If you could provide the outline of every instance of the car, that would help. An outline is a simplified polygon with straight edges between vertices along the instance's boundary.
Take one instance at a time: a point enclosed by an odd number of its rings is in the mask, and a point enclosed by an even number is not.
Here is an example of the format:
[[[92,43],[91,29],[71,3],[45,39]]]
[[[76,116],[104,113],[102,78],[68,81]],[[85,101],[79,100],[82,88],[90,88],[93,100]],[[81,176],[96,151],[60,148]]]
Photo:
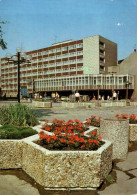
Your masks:
[[[65,96],[61,96],[61,101],[69,101],[70,100],[69,97]]]

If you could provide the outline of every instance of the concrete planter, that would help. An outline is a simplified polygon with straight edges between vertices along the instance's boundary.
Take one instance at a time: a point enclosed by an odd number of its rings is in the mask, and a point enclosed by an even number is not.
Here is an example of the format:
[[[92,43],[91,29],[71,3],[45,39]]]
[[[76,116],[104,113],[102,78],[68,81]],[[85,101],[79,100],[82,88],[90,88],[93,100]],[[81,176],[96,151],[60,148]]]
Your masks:
[[[129,140],[132,141],[137,141],[137,124],[129,124]]]
[[[32,101],[32,107],[36,107],[45,108],[51,108],[52,106],[52,102],[46,102],[36,101]]]
[[[105,144],[96,151],[50,151],[32,142],[38,139],[38,135],[36,135],[24,140],[23,153],[23,158],[22,167],[25,172],[33,178],[40,184],[46,188],[58,188],[56,189],[63,188],[95,188],[99,187],[104,180],[107,174],[111,171],[112,167],[112,145],[110,141],[105,141]]]
[[[137,106],[137,102],[130,102],[130,106]]]
[[[103,119],[105,120],[101,120],[100,127],[100,135],[103,139],[111,141],[113,144],[113,159],[126,159],[128,151],[129,132],[129,120],[121,119]]]
[[[101,102],[101,107],[114,107],[118,106],[121,107],[126,106],[126,102],[121,102],[117,101],[119,102]]]
[[[23,144],[22,140],[0,140],[0,169],[4,169],[21,168],[22,166],[22,158]]]
[[[84,102],[73,103],[69,102],[62,102],[62,106],[64,107],[71,108],[80,108],[78,107],[82,108],[86,108],[95,107],[95,105],[96,107],[95,102],[90,103]]]

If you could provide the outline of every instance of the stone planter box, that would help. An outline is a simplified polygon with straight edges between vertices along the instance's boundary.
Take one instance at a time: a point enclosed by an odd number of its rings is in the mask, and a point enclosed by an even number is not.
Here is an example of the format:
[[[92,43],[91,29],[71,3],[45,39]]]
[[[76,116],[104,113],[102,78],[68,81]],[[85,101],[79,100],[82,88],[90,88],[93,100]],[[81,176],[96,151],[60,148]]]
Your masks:
[[[118,106],[121,107],[126,106],[126,102],[121,102],[117,101],[119,102],[101,102],[101,107],[114,107]]]
[[[82,108],[86,108],[95,107],[95,105],[96,107],[95,102],[90,103],[82,102],[75,103],[67,102],[62,102],[62,106],[64,107],[71,108],[80,108],[78,107]]]
[[[52,102],[46,102],[36,101],[32,101],[32,107],[46,108],[51,108],[52,106]]]
[[[72,189],[79,188],[95,188],[99,187],[101,183],[105,180],[105,178],[112,169],[112,145],[110,141],[105,141],[105,144],[96,151],[51,151],[44,148],[32,142],[38,139],[38,134],[29,138],[24,139],[22,169],[29,175],[38,183],[46,188],[74,188]]]
[[[137,102],[130,102],[130,106],[137,106]]]
[[[137,124],[129,124],[129,140],[132,141],[137,141]]]
[[[22,166],[22,158],[23,144],[22,140],[0,140],[0,169],[4,169],[21,168]]]

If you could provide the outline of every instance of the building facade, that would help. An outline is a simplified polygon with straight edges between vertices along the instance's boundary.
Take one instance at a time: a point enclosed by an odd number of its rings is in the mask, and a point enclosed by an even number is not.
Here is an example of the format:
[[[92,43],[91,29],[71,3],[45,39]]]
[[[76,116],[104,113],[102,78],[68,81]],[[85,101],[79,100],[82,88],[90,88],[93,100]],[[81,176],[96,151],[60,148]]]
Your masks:
[[[117,67],[117,44],[113,42],[98,35],[89,37],[80,40],[74,41],[70,40],[54,44],[50,47],[40,49],[32,51],[26,52],[26,54],[31,56],[31,63],[22,63],[20,67],[20,76],[21,92],[27,95],[34,93],[35,91],[40,92],[56,90],[60,91],[64,91],[68,84],[66,81],[66,78],[69,82],[69,86],[72,86],[67,90],[72,90],[76,89],[85,91],[86,87],[83,90],[83,83],[84,81],[84,86],[86,86],[87,78],[88,76],[88,90],[94,90],[98,84],[98,79],[102,78],[107,82],[110,77],[101,76],[108,73],[108,67]],[[8,96],[17,96],[17,66],[10,62],[8,64],[6,58],[1,58],[1,83],[2,93]],[[103,82],[107,84],[104,84],[103,85],[104,89],[107,89],[107,85],[111,85],[112,83]],[[55,83],[59,85],[55,89]],[[49,85],[53,85],[50,83],[54,83],[53,88]],[[78,82],[80,87],[76,84]],[[98,75],[97,77],[93,75]],[[113,76],[112,79],[114,81]],[[124,75],[123,80],[124,82]]]

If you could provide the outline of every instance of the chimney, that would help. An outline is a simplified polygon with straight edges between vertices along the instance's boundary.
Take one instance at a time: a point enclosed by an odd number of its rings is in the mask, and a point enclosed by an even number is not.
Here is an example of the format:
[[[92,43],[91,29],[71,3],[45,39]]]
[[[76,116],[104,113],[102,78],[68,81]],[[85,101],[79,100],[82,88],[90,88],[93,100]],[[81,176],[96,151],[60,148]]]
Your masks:
[[[134,52],[136,52],[136,49],[134,49]]]

